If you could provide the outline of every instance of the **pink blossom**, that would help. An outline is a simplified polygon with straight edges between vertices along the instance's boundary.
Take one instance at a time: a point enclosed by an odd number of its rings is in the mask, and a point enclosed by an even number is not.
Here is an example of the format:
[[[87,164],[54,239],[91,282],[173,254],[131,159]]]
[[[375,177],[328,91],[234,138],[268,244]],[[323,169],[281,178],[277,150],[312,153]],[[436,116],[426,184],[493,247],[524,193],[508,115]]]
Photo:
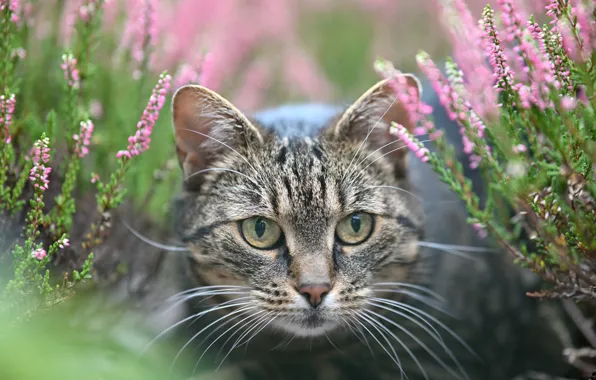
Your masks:
[[[179,68],[174,80],[174,84],[173,88],[176,89],[188,84],[199,84],[199,75],[195,69],[191,65],[187,64],[182,64]]]
[[[493,69],[493,76],[496,81],[497,90],[506,90],[511,88],[513,84],[513,76],[514,74],[503,51],[498,32],[495,27],[494,12],[491,8],[486,8],[481,19],[480,23],[484,31],[486,53],[489,58],[489,61]]]
[[[549,4],[545,7],[546,11],[546,15],[550,16],[552,19],[551,24],[555,24],[562,14],[563,12],[563,6],[561,1],[559,0],[550,0]]]
[[[81,128],[79,134],[72,135],[75,142],[75,153],[81,158],[85,157],[88,153],[88,147],[90,144],[92,133],[93,135],[94,125],[91,120],[87,120],[80,123]]]
[[[0,0],[0,13],[1,13],[8,7],[11,13],[11,21],[15,23],[17,23],[21,20],[19,19],[20,5],[20,1],[18,0]]]
[[[96,173],[92,173],[91,176],[91,183],[95,183],[99,181],[99,179],[100,179],[98,174]]]
[[[200,75],[198,81],[199,84],[205,87],[209,88],[210,84],[209,82],[211,78],[211,74],[213,70],[214,60],[212,53],[208,53],[203,56],[201,66]]]
[[[129,17],[126,24],[126,28],[122,39],[124,46],[130,48],[132,56],[139,64],[144,61],[149,62],[150,57],[145,57],[155,48],[157,40],[157,25],[158,21],[157,16],[157,0],[134,0],[129,2],[129,7],[128,11]]]
[[[62,56],[63,62],[61,66],[64,73],[64,77],[70,87],[77,89],[80,87],[80,77],[78,69],[76,67],[77,61],[72,54],[65,54]]]
[[[9,133],[9,127],[12,123],[12,118],[14,113],[16,100],[14,94],[7,98],[3,95],[0,96],[0,141],[3,141],[8,144],[11,140],[11,137]]]
[[[519,144],[513,147],[513,152],[516,153],[522,153],[527,151],[527,147],[526,146],[522,144]]]
[[[406,77],[402,73],[395,69],[389,61],[383,60],[377,60],[375,63],[375,69],[379,75],[386,79],[389,79],[389,84],[395,92],[397,96],[397,100],[403,105],[407,112],[411,125],[419,125],[414,132],[415,135],[422,135],[427,133],[431,133],[431,139],[438,137],[434,124],[427,116],[432,114],[432,107],[421,101],[418,89],[408,85]]]
[[[483,224],[479,223],[473,223],[472,226],[480,238],[483,239],[487,237],[488,235],[488,231],[487,233],[486,229]]]
[[[271,68],[267,61],[255,61],[246,71],[244,81],[237,91],[234,102],[241,110],[251,111],[256,109],[262,103],[271,80]]]
[[[38,248],[32,252],[32,257],[40,261],[44,259],[47,256],[47,252],[42,248]]]
[[[577,104],[577,100],[573,97],[569,96],[565,96],[563,97],[562,97],[560,102],[561,108],[568,111],[573,109],[575,108]]]
[[[157,84],[154,88],[146,109],[144,110],[141,118],[137,125],[137,129],[136,133],[128,138],[129,143],[127,149],[119,151],[116,156],[118,158],[131,158],[139,155],[148,149],[151,140],[150,137],[155,123],[159,117],[159,113],[165,102],[167,92],[170,86],[171,79],[170,75],[162,74]]]
[[[33,166],[30,171],[29,179],[33,182],[33,186],[41,191],[44,191],[48,189],[49,182],[48,178],[52,168],[46,166],[49,162],[50,156],[49,139],[46,137],[35,142],[32,152],[33,158]]]
[[[429,159],[429,150],[423,146],[420,142],[414,140],[413,136],[411,135],[405,127],[397,123],[393,123],[390,129],[390,132],[400,138],[405,145],[423,162],[427,162]]]
[[[57,243],[58,243],[58,247],[61,249],[65,249],[63,248],[68,247],[70,246],[69,238],[68,240],[65,236],[67,235],[63,235]]]

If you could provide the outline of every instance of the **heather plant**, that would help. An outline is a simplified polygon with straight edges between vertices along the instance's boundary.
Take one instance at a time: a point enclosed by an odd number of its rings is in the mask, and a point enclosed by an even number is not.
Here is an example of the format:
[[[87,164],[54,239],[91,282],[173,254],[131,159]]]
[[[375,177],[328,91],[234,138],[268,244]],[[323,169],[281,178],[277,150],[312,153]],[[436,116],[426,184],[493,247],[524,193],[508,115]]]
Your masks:
[[[546,2],[544,12],[535,16],[526,16],[522,1],[498,0],[495,9],[486,6],[477,24],[462,0],[452,0],[441,3],[454,43],[454,59],[447,60],[444,68],[439,68],[425,51],[417,55],[417,64],[437,93],[450,119],[458,123],[469,170],[480,171],[488,185],[486,201],[481,201],[442,133],[429,117],[430,111],[425,105],[409,101],[407,86],[395,79],[394,86],[398,96],[409,108],[410,119],[420,125],[415,134],[428,136],[432,141],[432,149],[424,145],[421,137],[412,135],[401,125],[393,124],[393,132],[423,161],[428,163],[445,183],[463,200],[469,213],[469,221],[481,236],[492,238],[509,253],[516,262],[538,274],[545,282],[545,289],[528,295],[534,297],[571,299],[592,304],[596,301],[596,125],[596,25],[594,3],[590,1],[553,0]],[[397,70],[387,60],[377,60],[377,72],[388,78],[396,77]],[[593,347],[578,355],[567,353],[570,362],[578,364],[578,357],[594,357]],[[585,321],[580,324],[590,343],[594,345],[594,335]],[[548,24],[540,25],[535,21],[546,16]]]

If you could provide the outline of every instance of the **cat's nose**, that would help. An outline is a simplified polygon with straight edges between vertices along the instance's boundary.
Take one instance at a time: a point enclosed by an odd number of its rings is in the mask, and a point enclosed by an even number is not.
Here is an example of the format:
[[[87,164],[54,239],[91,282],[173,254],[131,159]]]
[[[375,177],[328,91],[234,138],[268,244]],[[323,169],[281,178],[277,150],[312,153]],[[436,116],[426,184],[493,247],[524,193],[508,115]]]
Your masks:
[[[307,285],[301,285],[298,289],[299,293],[307,299],[311,305],[315,308],[319,306],[322,302],[324,297],[329,293],[330,289],[330,284],[309,284]]]

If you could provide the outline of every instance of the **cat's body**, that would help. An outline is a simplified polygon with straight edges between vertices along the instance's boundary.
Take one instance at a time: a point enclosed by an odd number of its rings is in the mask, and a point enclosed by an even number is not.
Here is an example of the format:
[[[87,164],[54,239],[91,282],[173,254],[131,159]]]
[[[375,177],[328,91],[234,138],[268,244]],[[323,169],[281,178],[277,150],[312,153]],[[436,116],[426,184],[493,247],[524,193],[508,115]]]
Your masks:
[[[461,202],[436,176],[428,166],[414,157],[392,156],[381,139],[362,146],[363,139],[382,117],[357,108],[371,106],[365,95],[360,104],[347,110],[325,105],[285,106],[255,114],[245,135],[247,145],[224,136],[234,130],[217,130],[219,121],[206,122],[213,134],[200,142],[207,150],[225,142],[208,160],[209,166],[186,167],[184,155],[180,156],[187,175],[198,172],[209,177],[189,186],[179,205],[178,231],[194,253],[182,262],[188,276],[184,288],[231,285],[250,286],[236,295],[207,293],[209,300],[199,304],[200,297],[188,301],[188,315],[200,313],[210,306],[230,304],[232,297],[249,297],[235,306],[201,316],[191,329],[183,328],[182,339],[194,341],[184,348],[195,352],[205,379],[387,379],[401,378],[400,366],[408,379],[508,379],[530,370],[562,375],[567,369],[560,357],[562,347],[552,326],[561,321],[556,306],[528,298],[525,293],[536,286],[535,278],[514,266],[503,252],[486,250],[487,245],[466,222],[466,212]],[[387,252],[377,260],[350,261],[351,247],[330,243],[329,257],[320,237],[328,232],[319,221],[333,218],[333,208],[364,209],[367,205],[399,223],[386,229],[374,244]],[[241,220],[253,213],[275,218],[292,237],[290,244],[259,256],[259,251],[247,253],[230,227],[218,236],[212,232],[222,225],[217,218]],[[327,298],[349,310],[326,316],[326,311],[311,311],[322,315],[321,322],[298,307],[301,274],[333,282],[333,276],[341,276],[336,293]],[[227,118],[248,128],[234,108],[218,114],[217,99],[209,99],[201,104],[210,119]],[[354,173],[345,168],[346,155],[350,165],[367,160],[368,173],[350,182],[347,196],[340,183]],[[480,248],[460,253],[415,245],[418,241]],[[431,297],[421,286],[445,298],[444,302],[432,303],[451,312],[452,317],[426,304]],[[363,122],[365,128],[351,144],[341,140],[354,131],[348,126]],[[374,293],[374,283],[400,282],[415,286],[377,285],[400,293]],[[207,173],[206,167],[231,168],[241,173]],[[176,119],[176,102],[173,111],[179,134],[191,125]],[[325,132],[343,123],[343,132],[331,138]],[[358,189],[375,186],[371,193],[358,196]],[[456,132],[452,123],[445,124],[448,136]],[[353,163],[354,146],[358,147],[359,157]],[[369,258],[378,253],[374,250],[363,254]],[[476,189],[483,190],[477,173]],[[237,179],[241,176],[252,177],[257,181]],[[259,191],[260,198],[246,192]],[[379,151],[395,162],[380,157]],[[216,373],[209,371],[224,364]],[[375,118],[369,124],[363,117]],[[280,313],[281,322],[272,317]],[[426,102],[437,105],[436,98]]]

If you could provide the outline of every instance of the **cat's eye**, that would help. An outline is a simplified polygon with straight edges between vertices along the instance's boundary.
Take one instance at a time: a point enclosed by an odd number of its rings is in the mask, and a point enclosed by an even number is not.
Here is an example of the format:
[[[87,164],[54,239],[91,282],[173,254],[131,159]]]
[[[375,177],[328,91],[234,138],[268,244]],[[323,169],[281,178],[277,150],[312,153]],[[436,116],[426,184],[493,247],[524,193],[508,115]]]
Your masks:
[[[256,216],[241,221],[239,227],[242,235],[246,242],[251,246],[258,249],[270,249],[276,246],[279,242],[282,236],[282,231],[278,224],[267,218]]]
[[[372,215],[365,213],[353,213],[342,219],[338,224],[336,228],[336,236],[341,243],[347,245],[356,245],[362,243],[369,238],[372,233],[374,226],[374,219]]]

